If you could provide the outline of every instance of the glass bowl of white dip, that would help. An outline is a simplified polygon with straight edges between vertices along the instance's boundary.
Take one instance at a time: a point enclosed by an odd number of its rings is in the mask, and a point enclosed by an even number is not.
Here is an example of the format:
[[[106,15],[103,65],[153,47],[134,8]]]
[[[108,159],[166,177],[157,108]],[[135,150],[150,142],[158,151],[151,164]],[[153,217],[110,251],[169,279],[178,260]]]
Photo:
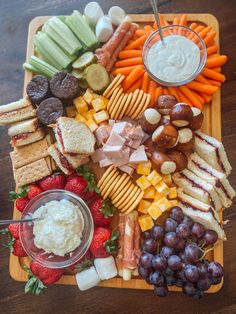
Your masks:
[[[25,223],[20,225],[20,239],[24,249],[31,259],[48,268],[65,268],[75,263],[82,258],[89,248],[92,239],[94,228],[92,216],[88,207],[82,199],[73,193],[63,190],[49,190],[38,195],[29,202],[22,214],[22,218],[39,218],[35,221],[30,223]]]
[[[188,83],[194,79],[202,70],[206,61],[206,47],[204,42],[197,32],[188,27],[176,25],[170,25],[172,26],[162,27],[162,31],[164,40],[164,44],[162,43],[159,30],[152,33],[147,39],[143,47],[142,53],[143,63],[150,77],[158,83],[165,86],[180,86]]]

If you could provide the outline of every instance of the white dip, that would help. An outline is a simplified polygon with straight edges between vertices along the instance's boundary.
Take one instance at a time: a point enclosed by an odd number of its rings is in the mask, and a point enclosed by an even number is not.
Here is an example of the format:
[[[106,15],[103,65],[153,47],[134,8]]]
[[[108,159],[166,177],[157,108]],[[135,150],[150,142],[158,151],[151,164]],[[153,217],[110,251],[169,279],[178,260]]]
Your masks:
[[[79,207],[75,205],[71,202],[67,200],[61,200],[59,201],[51,201],[40,207],[33,213],[33,218],[43,218],[42,220],[36,221],[35,220],[33,229],[34,239],[35,246],[43,250],[48,253],[52,253],[59,256],[64,256],[65,254],[70,252],[80,245],[81,241],[82,234],[84,227],[84,219]]]
[[[183,36],[177,35],[170,35],[164,38],[165,45],[162,45],[161,41],[159,41],[153,45],[150,49],[148,53],[147,59],[148,67],[153,74],[159,79],[163,81],[170,82],[179,82],[186,79],[192,75],[197,69],[200,61],[200,51],[197,45],[191,40]]]

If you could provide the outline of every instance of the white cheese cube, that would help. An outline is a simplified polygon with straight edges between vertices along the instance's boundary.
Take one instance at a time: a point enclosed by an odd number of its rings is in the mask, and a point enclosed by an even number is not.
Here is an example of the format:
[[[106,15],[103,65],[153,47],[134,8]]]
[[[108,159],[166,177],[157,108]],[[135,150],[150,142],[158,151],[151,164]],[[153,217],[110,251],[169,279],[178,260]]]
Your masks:
[[[106,280],[114,277],[117,276],[117,270],[114,259],[111,255],[110,257],[104,258],[97,258],[94,260],[94,264],[96,268],[98,274],[101,280]]]
[[[88,269],[84,270],[83,271],[76,274],[76,279],[78,286],[81,291],[84,291],[96,286],[100,281],[100,279],[96,270],[94,266],[93,266]]]

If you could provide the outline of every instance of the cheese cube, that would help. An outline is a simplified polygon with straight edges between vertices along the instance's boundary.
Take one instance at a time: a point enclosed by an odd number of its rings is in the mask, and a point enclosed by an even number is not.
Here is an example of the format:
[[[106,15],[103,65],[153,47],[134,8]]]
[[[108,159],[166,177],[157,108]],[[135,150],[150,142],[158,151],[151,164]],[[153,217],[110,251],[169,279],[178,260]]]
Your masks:
[[[95,114],[95,110],[93,109],[91,109],[85,113],[84,116],[87,120],[92,119],[93,119],[93,115]]]
[[[107,107],[107,105],[109,101],[109,99],[107,99],[107,98],[103,96],[99,96],[99,99],[100,97],[103,101],[106,107]]]
[[[137,185],[143,190],[147,189],[150,185],[151,187],[151,183],[148,181],[146,176],[144,175],[142,176],[136,180]]]
[[[138,173],[136,174],[148,175],[150,174],[151,168],[151,162],[149,161],[147,162],[138,164],[137,167],[136,172]]]
[[[177,197],[177,188],[175,187],[171,187],[170,189],[169,187],[169,191],[168,198],[171,199],[176,199]]]
[[[155,186],[157,184],[162,180],[162,176],[161,176],[154,170],[147,176],[148,182],[149,180],[151,184]]]
[[[75,118],[75,120],[81,122],[85,124],[86,123],[86,119],[80,114],[77,114]]]
[[[74,118],[76,115],[76,109],[74,105],[70,106],[69,106],[65,108],[67,117],[72,118]]]
[[[141,200],[138,207],[138,211],[144,214],[147,214],[147,210],[151,205],[152,203],[148,201],[144,200]]]
[[[105,104],[101,98],[97,98],[93,99],[91,103],[95,111],[97,112],[101,110],[106,109],[106,105]]]
[[[155,189],[160,193],[166,195],[168,195],[169,191],[169,189],[167,185],[162,181],[160,181],[156,186],[155,184]]]
[[[109,116],[107,111],[103,110],[99,112],[94,114],[93,117],[96,123],[98,124],[109,119]]]
[[[83,99],[88,103],[86,104],[91,104],[91,102],[94,98],[94,96],[92,90],[88,88],[83,96]]]
[[[172,179],[171,174],[167,174],[169,175],[165,175],[163,176],[163,180],[169,187],[171,185],[172,181]]]
[[[160,193],[157,191],[155,191],[155,194],[154,201],[158,201],[160,199],[164,196],[166,196],[164,194]]]
[[[138,218],[138,219],[140,227],[142,231],[143,232],[152,228],[154,224],[153,220],[152,219],[149,215],[143,215]]]
[[[143,199],[153,199],[155,196],[156,191],[154,187],[152,186],[151,186],[146,189],[144,191]]]
[[[155,220],[161,216],[162,215],[162,211],[159,207],[157,203],[158,202],[153,202],[151,206],[147,209],[148,214]]]
[[[163,212],[170,209],[171,208],[171,204],[167,198],[165,197],[160,198],[157,202],[156,202],[161,211]]]
[[[176,198],[175,200],[171,200],[169,201],[171,204],[171,208],[179,205],[179,202]]]
[[[92,133],[93,132],[98,128],[98,126],[93,119],[88,119],[90,120],[87,120],[85,124],[88,126]]]
[[[76,109],[79,114],[83,114],[88,111],[88,106],[86,102],[83,98],[84,97],[80,96],[78,97],[73,100],[73,104],[75,105]]]

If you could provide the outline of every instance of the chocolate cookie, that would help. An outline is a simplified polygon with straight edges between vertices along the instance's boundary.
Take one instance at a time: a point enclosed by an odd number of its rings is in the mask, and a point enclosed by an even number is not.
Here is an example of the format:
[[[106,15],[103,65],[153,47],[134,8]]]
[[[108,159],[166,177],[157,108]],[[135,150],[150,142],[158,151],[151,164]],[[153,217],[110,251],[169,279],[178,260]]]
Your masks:
[[[72,99],[76,97],[79,93],[79,80],[74,76],[68,73],[64,72],[57,72],[50,81],[50,87],[52,94],[56,97],[60,98],[62,101]]]
[[[53,97],[51,97],[46,99],[41,102],[37,109],[37,115],[40,121],[45,125],[49,125],[55,123],[57,119],[58,118],[63,115],[64,111],[63,105],[60,99]]]
[[[26,88],[27,95],[34,104],[39,104],[41,101],[50,96],[50,85],[49,80],[45,77],[41,75],[35,75],[28,84]]]

